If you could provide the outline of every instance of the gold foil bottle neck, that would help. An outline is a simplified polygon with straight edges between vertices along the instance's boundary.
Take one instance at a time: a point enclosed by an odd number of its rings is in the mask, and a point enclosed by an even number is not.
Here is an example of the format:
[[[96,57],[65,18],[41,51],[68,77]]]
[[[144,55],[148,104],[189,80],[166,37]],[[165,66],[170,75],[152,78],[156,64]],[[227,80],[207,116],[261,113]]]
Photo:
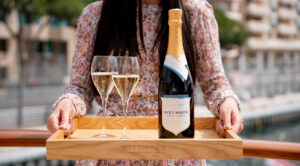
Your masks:
[[[169,13],[169,25],[181,25],[182,23],[182,10],[180,9],[170,9],[168,13]]]
[[[173,9],[169,10],[169,37],[168,44],[167,55],[177,58],[181,56],[184,56],[184,51],[182,37],[182,10],[180,9]]]

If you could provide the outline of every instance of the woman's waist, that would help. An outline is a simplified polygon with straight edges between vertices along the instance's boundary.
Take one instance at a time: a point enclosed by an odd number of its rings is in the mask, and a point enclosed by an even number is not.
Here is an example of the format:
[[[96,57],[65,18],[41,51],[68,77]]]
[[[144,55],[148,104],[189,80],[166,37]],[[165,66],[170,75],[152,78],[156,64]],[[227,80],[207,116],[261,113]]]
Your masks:
[[[140,94],[136,93],[131,96],[131,97],[128,103],[128,116],[155,116],[157,115],[158,107],[158,95],[154,94]],[[117,93],[113,93],[109,96],[107,105],[108,115],[113,116],[122,116],[123,112],[122,101],[120,97]],[[101,101],[99,97],[98,104],[101,105]],[[101,108],[100,113],[102,110]]]
[[[146,100],[144,99],[151,100],[158,100],[158,94],[148,93],[133,93],[130,98],[130,100]],[[120,95],[116,92],[115,93],[111,93],[109,96],[109,98],[116,99],[116,98],[121,100],[121,99]]]

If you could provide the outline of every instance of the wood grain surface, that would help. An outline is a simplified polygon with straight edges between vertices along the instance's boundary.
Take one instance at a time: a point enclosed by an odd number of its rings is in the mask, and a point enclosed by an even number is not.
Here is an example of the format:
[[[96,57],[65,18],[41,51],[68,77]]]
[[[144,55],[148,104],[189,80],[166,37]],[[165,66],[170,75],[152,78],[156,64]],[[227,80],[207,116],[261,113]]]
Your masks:
[[[300,161],[300,143],[285,142],[273,141],[259,140],[255,140],[243,139],[243,156],[254,157],[268,158],[283,159],[292,160],[296,160]],[[50,137],[51,133],[46,130],[10,130],[0,129],[0,146],[14,146],[20,147],[18,146],[27,147],[46,147],[46,139]],[[214,137],[213,134],[210,136]],[[63,139],[60,140],[64,141]],[[196,133],[197,135],[197,130]],[[71,139],[73,138],[68,138]]]
[[[108,117],[103,120],[104,119],[101,117],[81,117],[77,119],[73,119],[74,121],[78,121],[78,128],[85,129],[101,129],[103,121],[104,121],[105,125],[105,128],[110,129],[122,129],[124,124],[124,122],[123,117]],[[127,128],[130,129],[157,129],[158,127],[158,117],[127,117],[126,124]],[[216,122],[216,118],[210,117],[201,118],[195,118],[195,129],[214,129],[215,127]]]
[[[234,132],[230,131],[227,132],[227,139],[220,138],[215,131],[216,118],[195,118],[195,138],[191,139],[159,139],[157,127],[158,125],[158,117],[128,117],[126,122],[129,129],[125,132],[129,139],[125,140],[120,138],[123,134],[123,124],[124,122],[122,117],[110,117],[105,119],[106,131],[111,137],[107,139],[101,139],[95,136],[101,133],[101,123],[104,119],[97,117],[82,117],[74,120],[75,128],[77,128],[72,135],[66,138],[63,137],[63,131],[61,130],[52,135],[47,141],[47,159],[53,160],[74,159],[137,159],[141,160],[146,159],[197,159],[201,158],[210,159],[241,159],[243,154],[242,147],[242,141]]]
[[[298,143],[287,142],[271,141],[257,140],[253,140],[245,139],[247,140],[243,140],[243,152],[244,156],[252,157],[269,158],[273,158],[291,160],[295,160],[300,161],[300,144]]]
[[[240,141],[232,140],[233,141],[214,139],[202,139],[204,140],[192,139],[188,140],[184,139],[163,139],[159,140],[143,139],[145,140],[137,139],[122,140],[118,139],[112,140],[99,140],[88,139],[84,140],[79,140],[57,141],[47,143],[48,148],[47,151],[47,159],[63,160],[64,159],[133,159],[137,159],[141,160],[146,159],[195,159],[203,158],[208,159],[242,159],[242,146]]]
[[[43,130],[9,130],[1,129],[0,132],[0,146],[22,146],[40,147],[44,147],[47,139],[51,136],[51,133],[49,131]]]

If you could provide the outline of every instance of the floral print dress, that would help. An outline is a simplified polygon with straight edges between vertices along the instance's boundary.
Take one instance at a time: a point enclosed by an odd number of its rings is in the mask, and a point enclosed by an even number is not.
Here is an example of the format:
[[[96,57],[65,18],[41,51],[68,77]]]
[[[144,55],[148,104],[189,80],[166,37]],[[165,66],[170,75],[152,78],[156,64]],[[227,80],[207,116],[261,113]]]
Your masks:
[[[190,18],[193,46],[195,52],[196,70],[196,80],[200,85],[204,95],[204,99],[207,107],[218,117],[218,106],[228,97],[232,97],[238,101],[237,97],[233,92],[225,75],[221,59],[218,31],[218,26],[211,5],[205,0],[184,0],[184,4]],[[86,6],[78,20],[76,33],[77,41],[75,53],[73,60],[70,81],[65,90],[64,94],[53,104],[53,109],[61,99],[66,98],[70,99],[74,104],[76,108],[76,116],[84,116],[90,109],[94,98],[101,106],[101,100],[98,94],[93,88],[90,71],[90,68],[93,55],[93,50],[96,37],[98,22],[100,18],[102,5],[102,1],[98,1]],[[157,28],[159,25],[159,18],[162,10],[160,6],[156,4],[143,4],[143,26],[146,51],[144,52],[142,48],[139,33],[137,32],[140,51],[140,56],[139,60],[140,68],[140,80],[137,89],[129,101],[128,110],[128,116],[157,116],[158,112],[158,96],[159,74],[159,55],[158,50],[152,50],[157,33]],[[142,161],[138,160],[80,160],[75,163],[79,166],[110,165],[134,165],[143,166],[166,165],[206,165],[204,160],[196,159],[194,160],[146,160]],[[109,116],[122,116],[121,107],[121,99],[114,90],[109,98],[107,108]]]

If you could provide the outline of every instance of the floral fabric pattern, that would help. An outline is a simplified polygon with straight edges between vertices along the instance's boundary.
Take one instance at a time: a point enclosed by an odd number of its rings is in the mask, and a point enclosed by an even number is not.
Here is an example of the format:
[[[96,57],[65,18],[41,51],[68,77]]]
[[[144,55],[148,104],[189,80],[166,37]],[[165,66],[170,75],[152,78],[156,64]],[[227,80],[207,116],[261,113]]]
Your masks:
[[[232,90],[230,85],[225,75],[221,59],[218,31],[218,25],[215,19],[212,7],[206,0],[185,0],[184,3],[190,17],[194,51],[198,54],[195,55],[196,67],[196,79],[202,89],[207,107],[218,117],[218,107],[226,97],[233,97],[238,102],[240,102]],[[84,116],[91,108],[91,104],[94,98],[101,106],[101,99],[93,87],[90,72],[90,67],[93,55],[93,51],[97,30],[97,25],[101,15],[102,1],[98,1],[86,6],[78,20],[76,33],[77,39],[75,54],[73,58],[70,81],[65,90],[64,94],[57,100],[53,106],[53,110],[62,98],[69,98],[74,104],[76,108],[76,116]],[[159,5],[143,5],[143,23],[144,37],[146,52],[142,49],[139,32],[137,32],[140,51],[140,56],[139,60],[140,68],[140,80],[136,90],[129,101],[128,110],[128,116],[157,116],[158,112],[158,96],[159,74],[159,55],[158,50],[152,50],[153,45],[156,37],[160,14],[162,9]],[[79,166],[112,165],[116,166],[121,165],[136,165],[140,166],[169,165],[199,165],[204,166],[207,162],[200,160],[146,160],[142,161],[138,160],[80,160],[75,164]],[[113,116],[122,116],[121,99],[114,89],[109,98],[107,107],[108,115]],[[101,114],[102,108],[99,112]]]

